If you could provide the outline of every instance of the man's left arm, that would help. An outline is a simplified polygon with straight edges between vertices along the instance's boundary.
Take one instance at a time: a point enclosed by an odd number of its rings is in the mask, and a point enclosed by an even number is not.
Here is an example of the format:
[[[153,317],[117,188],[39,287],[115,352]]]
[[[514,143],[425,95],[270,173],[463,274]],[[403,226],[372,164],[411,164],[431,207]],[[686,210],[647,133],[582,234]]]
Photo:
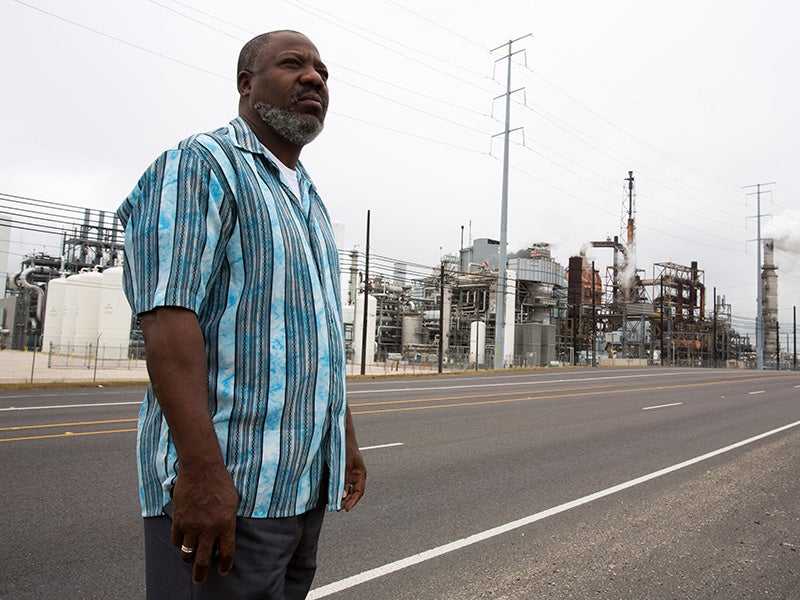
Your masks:
[[[349,407],[346,409],[345,438],[346,461],[345,468],[345,485],[343,496],[342,508],[346,511],[350,511],[359,501],[364,494],[367,470],[356,439],[355,429]]]

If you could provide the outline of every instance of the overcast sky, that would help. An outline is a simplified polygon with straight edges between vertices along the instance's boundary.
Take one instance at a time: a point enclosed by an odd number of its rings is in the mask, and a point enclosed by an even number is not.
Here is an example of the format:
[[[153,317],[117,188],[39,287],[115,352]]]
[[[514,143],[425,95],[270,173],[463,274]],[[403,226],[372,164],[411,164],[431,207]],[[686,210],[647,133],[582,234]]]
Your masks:
[[[699,263],[707,288],[727,297],[740,332],[751,331],[756,305],[756,199],[743,186],[776,181],[761,198],[764,235],[776,237],[781,330],[789,333],[800,286],[799,195],[800,135],[800,55],[796,41],[800,2],[780,1],[571,2],[371,0],[190,1],[161,0],[1,0],[3,92],[0,96],[0,193],[114,211],[150,162],[163,150],[188,135],[226,124],[236,112],[235,64],[241,44],[262,31],[297,28],[312,38],[329,68],[331,102],[325,131],[301,155],[334,219],[346,225],[345,247],[363,249],[366,210],[372,210],[372,252],[428,265],[459,249],[462,238],[499,238],[502,173],[506,50],[489,51],[528,34],[532,36],[513,43],[512,90],[511,135],[509,202],[509,253],[535,242],[551,242],[555,258],[564,264],[587,242],[619,235],[629,170],[635,171],[637,264],[651,278],[654,262]],[[601,270],[612,261],[609,250],[589,251]]]

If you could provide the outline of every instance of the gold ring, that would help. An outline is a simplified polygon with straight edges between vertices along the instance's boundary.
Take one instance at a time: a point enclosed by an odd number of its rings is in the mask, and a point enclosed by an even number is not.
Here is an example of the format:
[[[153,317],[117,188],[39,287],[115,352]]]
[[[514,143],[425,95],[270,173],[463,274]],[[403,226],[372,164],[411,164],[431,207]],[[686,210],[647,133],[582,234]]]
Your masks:
[[[194,549],[185,545],[181,545],[181,552],[185,553],[186,554],[192,554],[194,551]]]

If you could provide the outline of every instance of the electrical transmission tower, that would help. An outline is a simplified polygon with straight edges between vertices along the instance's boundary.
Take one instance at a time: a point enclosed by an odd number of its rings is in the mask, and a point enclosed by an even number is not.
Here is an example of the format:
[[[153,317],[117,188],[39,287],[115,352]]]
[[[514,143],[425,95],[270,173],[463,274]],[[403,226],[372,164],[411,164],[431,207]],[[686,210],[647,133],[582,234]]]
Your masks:
[[[761,215],[761,202],[762,186],[776,185],[774,181],[767,183],[760,183],[743,187],[741,189],[756,188],[756,192],[747,193],[748,196],[755,195],[757,199],[757,213],[755,217],[757,224],[757,308],[755,325],[756,333],[756,349],[757,369],[762,371],[764,364],[763,365],[764,353],[764,334],[763,301],[762,276],[761,277],[762,264],[761,218],[766,215]]]
[[[505,96],[506,113],[505,111],[504,151],[501,210],[499,264],[497,287],[495,334],[495,346],[494,369],[502,369],[505,365],[505,348],[507,268],[507,234],[509,150],[510,120],[510,102],[511,94],[521,90],[511,90],[511,60],[514,55],[525,50],[512,51],[513,44],[532,35],[528,34],[519,38],[512,40],[492,50],[493,52],[507,47],[507,54],[496,62],[507,60],[507,72],[506,93],[497,98]]]

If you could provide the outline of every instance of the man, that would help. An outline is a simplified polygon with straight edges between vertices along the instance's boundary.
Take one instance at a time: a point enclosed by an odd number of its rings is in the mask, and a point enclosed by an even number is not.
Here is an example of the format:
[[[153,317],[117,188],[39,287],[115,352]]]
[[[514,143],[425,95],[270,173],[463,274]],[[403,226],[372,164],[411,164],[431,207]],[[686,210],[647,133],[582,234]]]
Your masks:
[[[137,451],[145,540],[148,598],[305,598],[315,571],[317,541],[325,510],[352,509],[364,493],[366,472],[345,398],[344,346],[337,252],[328,214],[299,159],[301,149],[322,130],[328,103],[327,70],[311,40],[296,31],[281,31],[260,35],[243,46],[238,63],[239,116],[225,128],[188,138],[158,158],[117,212],[125,227],[125,292],[141,322],[151,383],[140,411]]]

